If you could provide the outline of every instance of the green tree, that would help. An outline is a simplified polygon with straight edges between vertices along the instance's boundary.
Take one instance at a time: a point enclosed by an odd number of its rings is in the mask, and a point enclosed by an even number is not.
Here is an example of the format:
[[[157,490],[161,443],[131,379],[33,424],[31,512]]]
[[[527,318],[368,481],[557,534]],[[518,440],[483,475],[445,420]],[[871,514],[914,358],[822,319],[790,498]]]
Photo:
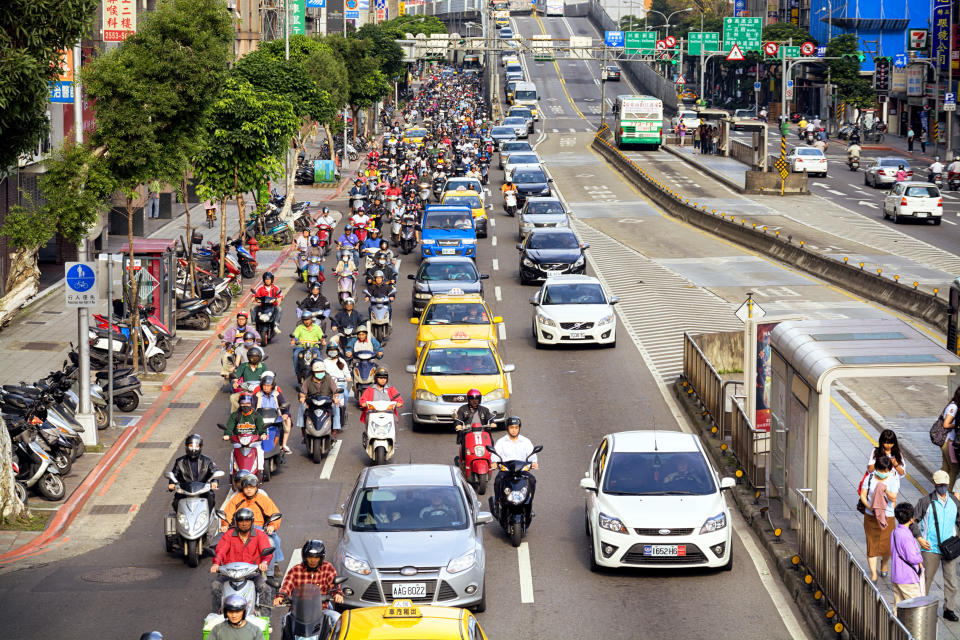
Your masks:
[[[380,68],[380,61],[374,53],[372,41],[350,37],[346,38],[339,35],[331,35],[324,39],[345,63],[349,80],[348,102],[356,126],[360,110],[371,106],[378,100],[389,93],[392,88],[385,75]],[[354,140],[359,134],[359,127],[354,126]]]
[[[763,42],[771,41],[787,43],[792,40],[794,46],[798,46],[803,43],[809,41],[818,44],[809,31],[796,26],[789,22],[782,22],[767,25],[763,28],[762,35]]]
[[[346,66],[342,59],[325,43],[320,43],[324,46],[314,51],[304,60],[303,65],[309,75],[320,88],[328,93],[331,105],[339,112],[341,108],[347,104],[349,97],[349,83]],[[326,121],[319,123],[323,126],[329,145],[330,160],[334,160],[335,155],[331,122]],[[335,118],[332,122],[338,122]]]
[[[0,169],[16,165],[18,156],[36,145],[38,138],[49,128],[45,109],[49,98],[48,82],[56,80],[63,68],[58,63],[59,52],[74,46],[91,25],[96,11],[100,4],[99,0],[6,0],[0,14],[0,122],[0,137],[4,141],[0,148]]]
[[[860,62],[857,56],[859,52],[858,42],[855,34],[844,34],[833,39],[827,44],[826,57],[840,57],[841,59],[828,61],[831,77],[831,81],[837,88],[837,96],[842,100],[858,109],[862,109],[872,106],[876,99],[869,77],[860,76]]]
[[[240,229],[244,228],[244,203],[242,194],[257,190],[267,176],[282,172],[282,159],[291,139],[297,132],[300,121],[289,102],[264,92],[257,92],[251,84],[241,78],[229,78],[225,89],[213,106],[204,131],[204,143],[195,159],[196,174],[200,182],[198,191],[201,196],[215,199],[223,203],[231,196],[235,197],[240,217]],[[225,232],[225,213],[221,213],[220,274],[222,278],[226,243]]]
[[[93,144],[104,152],[105,165],[125,197],[131,262],[133,258],[133,207],[140,185],[154,179],[170,184],[178,184],[189,165],[189,154],[196,148],[205,114],[224,84],[234,34],[230,15],[225,5],[204,0],[167,0],[143,18],[136,33],[117,48],[96,59],[83,74],[88,97],[96,100],[98,125],[93,135]],[[133,304],[133,313],[134,367],[137,363],[138,306]],[[133,273],[130,269],[129,292],[137,291]]]
[[[389,81],[395,80],[404,70],[405,66],[403,62],[404,52],[396,42],[392,31],[385,30],[378,25],[367,23],[356,32],[355,37],[369,41],[372,46],[372,52],[380,61],[380,69]]]
[[[379,27],[386,32],[390,32],[392,39],[405,39],[408,33],[414,35],[422,33],[428,36],[434,34],[447,33],[448,30],[445,24],[438,18],[433,16],[409,15],[405,15],[383,22],[379,23]]]

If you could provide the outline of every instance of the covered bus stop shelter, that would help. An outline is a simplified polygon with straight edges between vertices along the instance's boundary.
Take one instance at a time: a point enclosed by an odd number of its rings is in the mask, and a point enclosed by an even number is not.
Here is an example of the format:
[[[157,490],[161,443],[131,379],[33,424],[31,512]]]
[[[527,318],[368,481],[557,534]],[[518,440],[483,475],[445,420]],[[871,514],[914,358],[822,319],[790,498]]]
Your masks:
[[[960,373],[960,358],[906,322],[895,318],[880,318],[864,323],[863,319],[823,320],[789,320],[778,323],[769,334],[769,398],[772,460],[768,466],[767,485],[773,495],[781,496],[785,517],[796,527],[798,508],[797,490],[804,490],[817,511],[825,521],[828,515],[831,388],[834,382],[843,378],[954,376]],[[955,381],[947,380],[948,389],[952,389]]]

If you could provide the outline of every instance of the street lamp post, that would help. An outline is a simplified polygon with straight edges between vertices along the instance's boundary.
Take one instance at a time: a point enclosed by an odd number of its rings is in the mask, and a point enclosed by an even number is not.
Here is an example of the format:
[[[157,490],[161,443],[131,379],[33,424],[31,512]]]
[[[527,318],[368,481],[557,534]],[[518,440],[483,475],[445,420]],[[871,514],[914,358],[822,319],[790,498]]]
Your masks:
[[[680,13],[684,13],[693,11],[693,7],[689,7],[673,12],[667,16],[662,13],[658,11],[650,9],[647,10],[647,13],[654,13],[659,15],[664,18],[664,26],[666,27],[665,36],[669,36],[670,20],[673,16]]]

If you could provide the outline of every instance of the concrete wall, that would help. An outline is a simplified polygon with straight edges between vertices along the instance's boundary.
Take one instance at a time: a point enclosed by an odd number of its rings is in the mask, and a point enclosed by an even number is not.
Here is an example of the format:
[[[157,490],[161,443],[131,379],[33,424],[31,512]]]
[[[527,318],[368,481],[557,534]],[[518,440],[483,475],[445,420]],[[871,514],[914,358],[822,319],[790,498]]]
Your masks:
[[[648,197],[664,210],[687,223],[752,250],[795,267],[862,297],[887,306],[917,318],[946,331],[949,309],[947,299],[897,282],[892,279],[822,255],[804,247],[801,243],[736,221],[732,215],[719,212],[713,213],[702,206],[697,206],[665,186],[656,184],[645,171],[615,148],[609,141],[609,129],[596,138],[591,146],[609,161],[611,165],[626,176]],[[778,178],[777,174],[761,174]]]
[[[745,180],[743,193],[754,194],[780,194],[781,184],[779,173],[775,170],[771,172],[763,172],[755,170],[745,171]],[[801,195],[810,193],[807,187],[807,173],[789,173],[783,186],[783,195]]]

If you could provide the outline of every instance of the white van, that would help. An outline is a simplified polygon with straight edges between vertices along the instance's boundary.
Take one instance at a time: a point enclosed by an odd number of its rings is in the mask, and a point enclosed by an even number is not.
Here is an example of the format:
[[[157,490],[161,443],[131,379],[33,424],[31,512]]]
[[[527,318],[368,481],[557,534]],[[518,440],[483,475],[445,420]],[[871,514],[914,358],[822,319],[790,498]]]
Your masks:
[[[539,100],[537,89],[534,83],[530,82],[517,82],[511,104],[515,106],[525,106],[530,109],[535,121],[539,120],[538,100]]]

